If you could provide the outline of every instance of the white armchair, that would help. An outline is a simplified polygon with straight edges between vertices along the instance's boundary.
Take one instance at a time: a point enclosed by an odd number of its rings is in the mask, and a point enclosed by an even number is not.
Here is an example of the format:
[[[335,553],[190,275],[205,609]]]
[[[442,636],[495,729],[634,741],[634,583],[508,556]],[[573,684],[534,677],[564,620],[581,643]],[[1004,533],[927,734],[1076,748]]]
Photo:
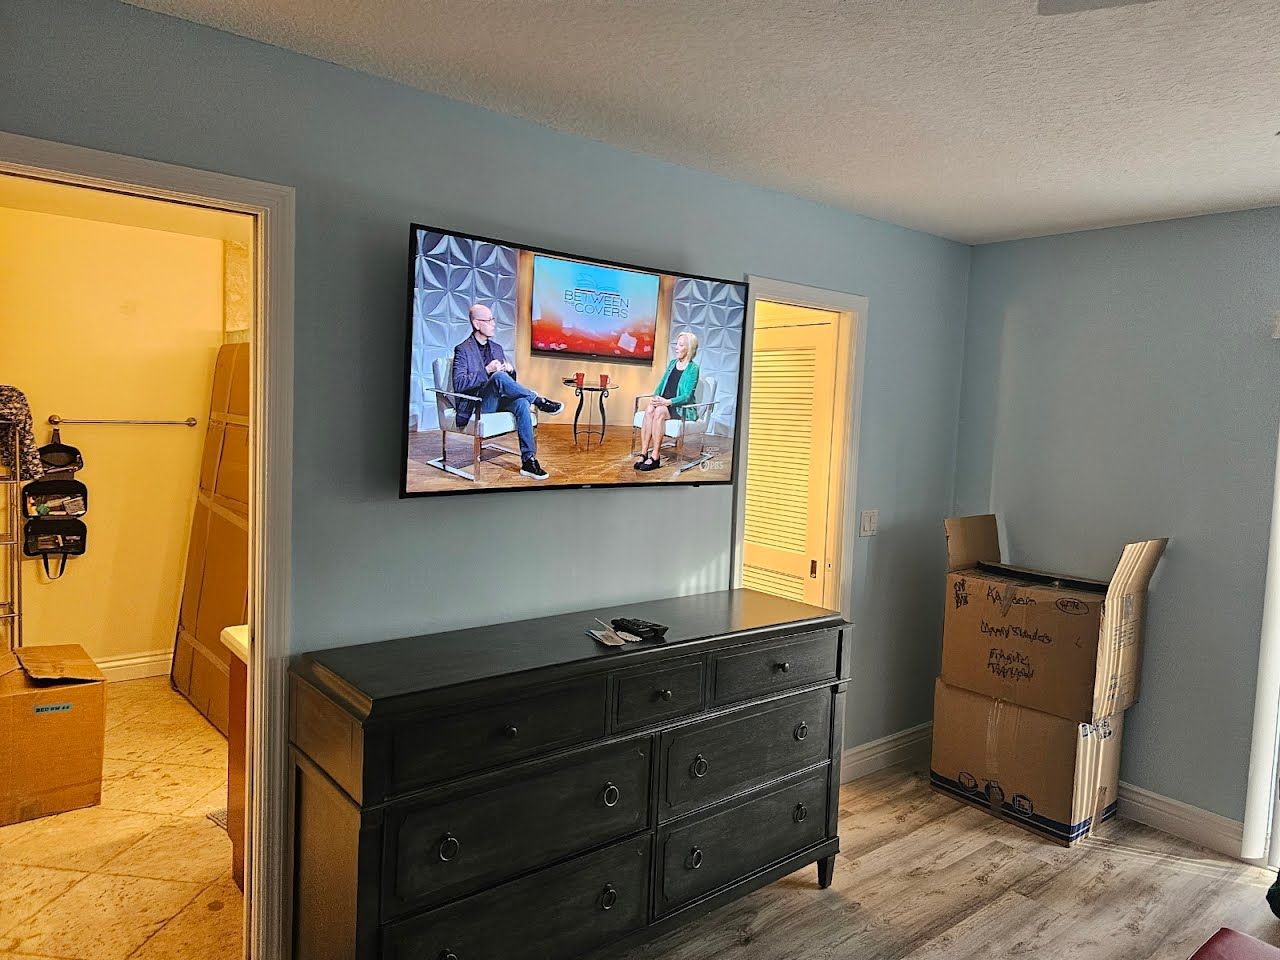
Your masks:
[[[718,390],[717,380],[711,377],[700,377],[694,393],[694,403],[690,405],[697,413],[696,419],[688,420],[673,414],[666,422],[664,428],[664,439],[659,446],[674,448],[677,465],[676,474],[706,463],[712,456],[706,452],[705,437],[710,427]],[[647,402],[653,395],[644,395],[636,398],[633,425],[631,452],[634,457],[644,419]],[[686,440],[697,439],[699,444],[697,455],[688,461],[684,460]]]
[[[430,466],[474,482],[477,478],[475,472],[468,472],[447,462],[447,441],[450,433],[470,438],[473,444],[473,470],[477,471],[482,459],[482,453],[486,449],[519,456],[519,450],[488,441],[517,431],[514,416],[511,412],[473,413],[464,427],[458,427],[456,405],[458,399],[480,402],[479,397],[455,392],[452,387],[452,373],[453,359],[450,355],[435,359],[432,364],[434,386],[429,389],[435,394],[438,422],[441,433],[441,457],[426,462]],[[536,410],[531,409],[534,427],[537,423]]]

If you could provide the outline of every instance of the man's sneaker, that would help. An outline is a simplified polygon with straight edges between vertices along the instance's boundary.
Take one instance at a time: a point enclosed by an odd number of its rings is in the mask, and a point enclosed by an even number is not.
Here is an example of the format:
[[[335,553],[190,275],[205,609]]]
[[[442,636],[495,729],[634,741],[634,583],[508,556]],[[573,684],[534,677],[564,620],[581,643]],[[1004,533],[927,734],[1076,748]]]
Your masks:
[[[534,402],[534,406],[540,411],[549,414],[559,414],[563,409],[563,403],[543,397],[538,397]]]
[[[535,458],[523,461],[520,473],[523,476],[529,477],[536,480],[545,480],[550,476],[541,466]]]

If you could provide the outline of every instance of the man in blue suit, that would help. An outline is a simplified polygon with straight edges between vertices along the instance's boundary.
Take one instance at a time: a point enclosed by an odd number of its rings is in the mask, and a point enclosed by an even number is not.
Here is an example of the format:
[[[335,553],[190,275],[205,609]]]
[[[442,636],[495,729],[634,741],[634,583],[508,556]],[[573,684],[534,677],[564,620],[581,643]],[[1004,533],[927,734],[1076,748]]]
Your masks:
[[[481,304],[473,304],[468,311],[473,334],[454,348],[452,380],[454,392],[479,397],[479,402],[461,399],[456,400],[456,416],[458,428],[464,428],[475,413],[510,412],[515,420],[522,462],[521,475],[538,480],[547,479],[548,475],[536,459],[536,442],[530,405],[547,414],[557,414],[564,408],[562,403],[543,397],[517,382],[515,368],[506,358],[502,346],[492,339],[496,331],[496,323],[490,308]]]

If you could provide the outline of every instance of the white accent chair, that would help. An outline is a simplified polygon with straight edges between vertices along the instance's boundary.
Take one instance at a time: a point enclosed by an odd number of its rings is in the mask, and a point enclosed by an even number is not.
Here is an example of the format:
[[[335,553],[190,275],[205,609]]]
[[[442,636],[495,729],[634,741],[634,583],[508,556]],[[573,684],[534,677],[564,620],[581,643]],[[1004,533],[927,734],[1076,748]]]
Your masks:
[[[659,448],[674,448],[677,463],[676,476],[686,470],[706,463],[712,456],[706,452],[705,438],[711,425],[718,389],[717,381],[711,377],[701,377],[695,389],[693,407],[697,413],[696,420],[686,420],[674,413],[665,423],[663,440]],[[654,394],[636,397],[631,448],[632,456],[636,454],[637,441],[641,434],[647,402]],[[688,462],[684,460],[686,440],[695,438],[699,440],[698,454]]]
[[[516,432],[515,416],[509,412],[473,413],[464,427],[458,427],[456,403],[459,399],[481,402],[479,397],[455,392],[452,387],[452,373],[453,359],[451,354],[432,361],[432,367],[435,386],[428,389],[435,394],[438,423],[441,434],[441,457],[426,462],[430,466],[474,482],[477,478],[475,473],[466,471],[447,463],[447,440],[450,433],[470,438],[473,443],[473,470],[478,470],[485,448],[520,457],[520,451],[488,441]],[[531,407],[532,424],[537,427],[537,410]]]

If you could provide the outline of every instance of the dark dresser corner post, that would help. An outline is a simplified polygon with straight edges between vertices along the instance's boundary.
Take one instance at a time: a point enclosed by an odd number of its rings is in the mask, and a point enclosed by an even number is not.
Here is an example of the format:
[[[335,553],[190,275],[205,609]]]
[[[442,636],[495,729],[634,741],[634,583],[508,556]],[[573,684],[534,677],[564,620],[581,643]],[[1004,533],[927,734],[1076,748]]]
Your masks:
[[[854,624],[845,624],[840,630],[839,677],[843,679],[849,679],[851,675],[853,636]]]
[[[833,883],[836,860],[836,856],[834,855],[818,860],[817,864],[819,887],[824,890],[829,888]]]
[[[838,840],[838,830],[840,807],[840,793],[842,782],[842,757],[844,746],[844,732],[847,691],[851,669],[852,625],[846,625],[839,630],[839,682],[835,685],[832,703],[830,756],[831,758],[827,831],[829,837]],[[836,859],[834,855],[818,860],[818,880],[821,889],[827,889],[832,883]]]

